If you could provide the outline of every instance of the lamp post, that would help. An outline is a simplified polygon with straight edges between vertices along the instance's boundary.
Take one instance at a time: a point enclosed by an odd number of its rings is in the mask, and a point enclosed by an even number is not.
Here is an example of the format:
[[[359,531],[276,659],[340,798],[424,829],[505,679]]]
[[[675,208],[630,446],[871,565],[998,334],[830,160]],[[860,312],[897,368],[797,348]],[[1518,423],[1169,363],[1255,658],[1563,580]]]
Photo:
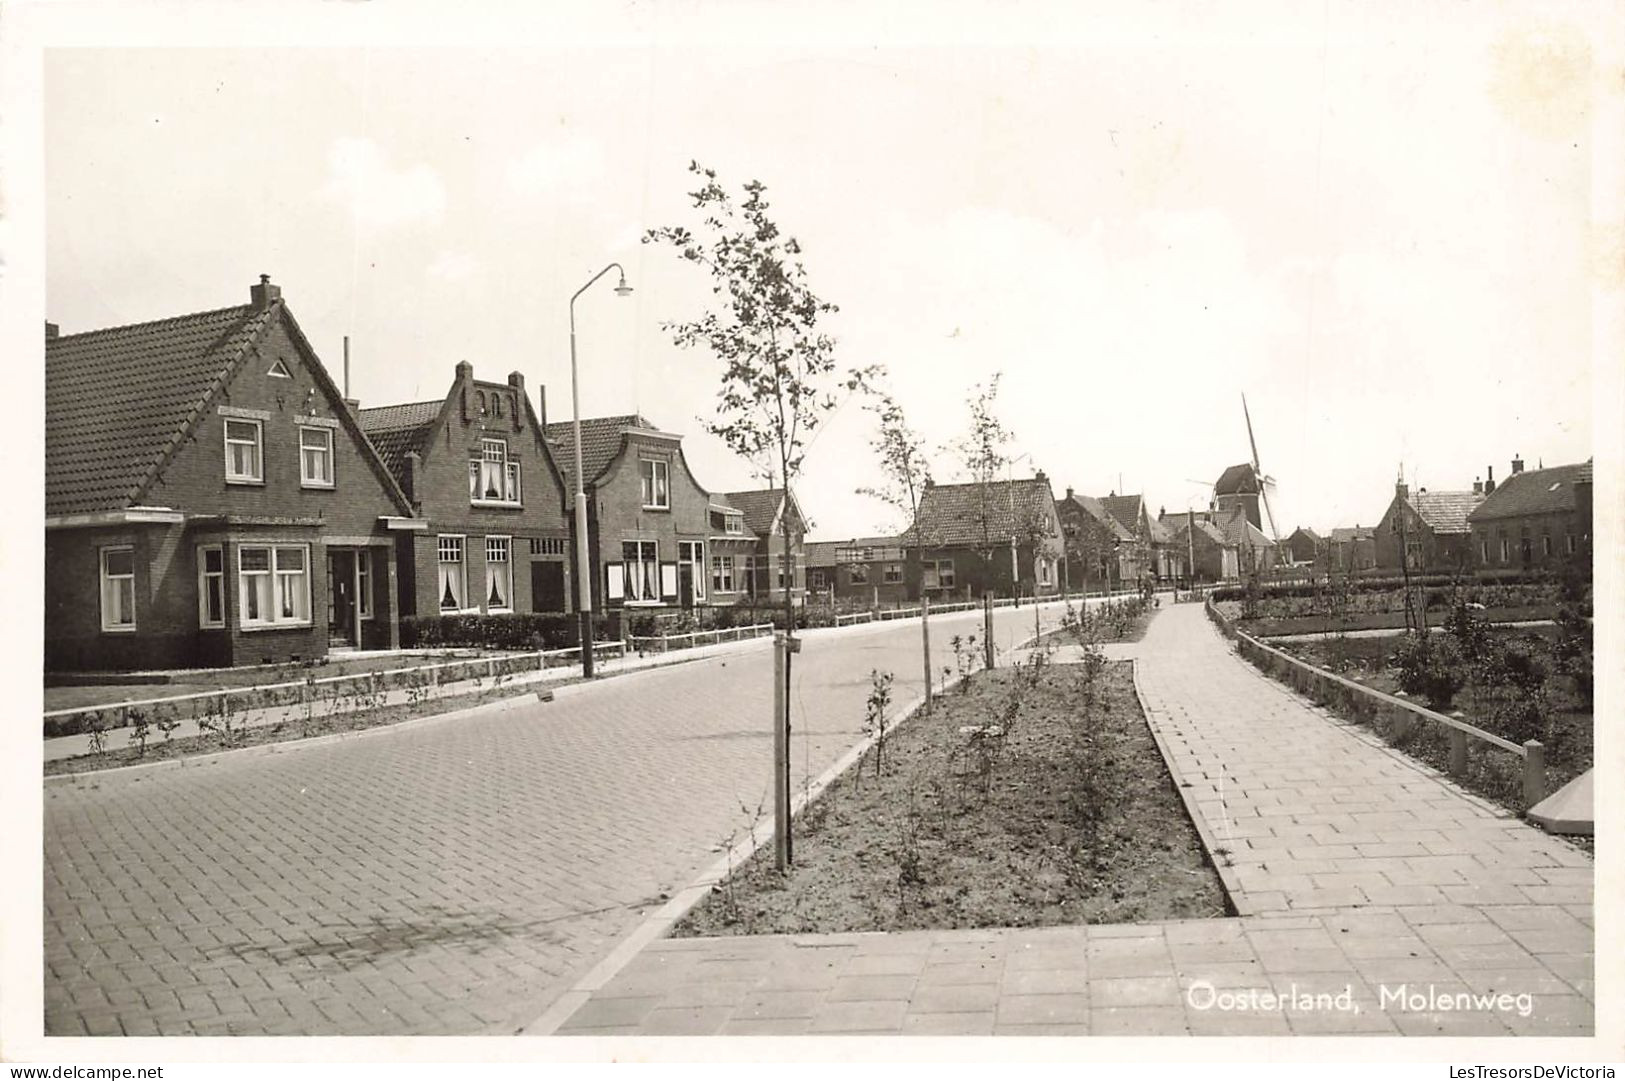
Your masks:
[[[1013,467],[1017,462],[1031,461],[1031,452],[1027,452],[1014,458],[1007,459],[1007,492],[1011,524],[1010,548],[1012,579],[1012,594],[1019,601],[1019,578],[1017,528],[1014,500]],[[1035,542],[1035,596],[1036,594],[1036,573],[1037,547]]]
[[[587,507],[585,502],[581,428],[577,371],[577,359],[574,305],[577,298],[612,269],[619,273],[619,282],[613,291],[620,296],[628,296],[632,291],[625,278],[624,270],[617,262],[612,262],[586,282],[569,300],[571,382],[572,398],[575,490],[574,497],[574,518],[577,540],[578,609],[580,652],[583,678],[592,678],[594,671],[592,625],[592,591]]]

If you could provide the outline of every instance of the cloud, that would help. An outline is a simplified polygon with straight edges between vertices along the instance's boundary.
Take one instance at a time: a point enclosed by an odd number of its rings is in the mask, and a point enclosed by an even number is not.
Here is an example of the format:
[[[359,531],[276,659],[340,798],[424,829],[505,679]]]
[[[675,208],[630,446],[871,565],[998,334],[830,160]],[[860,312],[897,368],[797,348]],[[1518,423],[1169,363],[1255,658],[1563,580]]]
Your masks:
[[[334,141],[329,152],[329,178],[321,193],[326,198],[344,203],[356,219],[364,224],[388,228],[408,225],[422,221],[438,221],[444,214],[446,202],[444,185],[436,172],[424,163],[400,168],[392,167],[383,150],[369,138],[341,137]]]
[[[558,141],[536,145],[510,164],[507,175],[508,182],[514,190],[527,195],[550,194],[580,194],[594,187],[606,173],[602,150],[597,143],[580,137],[567,137]]]
[[[468,253],[447,250],[441,253],[427,268],[427,273],[430,277],[447,282],[457,282],[464,281],[474,276],[481,268],[480,261]]]

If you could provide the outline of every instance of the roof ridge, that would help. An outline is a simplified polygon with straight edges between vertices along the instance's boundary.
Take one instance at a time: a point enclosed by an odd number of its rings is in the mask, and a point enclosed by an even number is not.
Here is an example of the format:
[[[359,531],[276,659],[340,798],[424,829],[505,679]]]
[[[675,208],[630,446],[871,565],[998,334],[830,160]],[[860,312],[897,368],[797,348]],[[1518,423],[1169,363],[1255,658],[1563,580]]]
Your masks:
[[[136,328],[177,322],[185,320],[224,314],[228,312],[250,310],[255,306],[251,304],[241,304],[148,320],[143,320],[130,323],[98,328],[67,334],[59,333],[48,342],[57,342],[131,330]]]

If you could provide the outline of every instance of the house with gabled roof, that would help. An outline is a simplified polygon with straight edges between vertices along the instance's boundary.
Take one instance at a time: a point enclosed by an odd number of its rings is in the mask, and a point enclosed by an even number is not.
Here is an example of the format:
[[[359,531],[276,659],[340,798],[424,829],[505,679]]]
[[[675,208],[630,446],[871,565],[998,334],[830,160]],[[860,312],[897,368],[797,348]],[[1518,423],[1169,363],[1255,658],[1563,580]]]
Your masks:
[[[900,602],[910,599],[908,554],[902,537],[894,534],[858,537],[833,541],[805,542],[806,579],[808,595],[871,604]]]
[[[1513,458],[1510,476],[1498,488],[1491,481],[1488,494],[1467,516],[1473,536],[1473,554],[1479,567],[1494,570],[1548,569],[1574,564],[1589,572],[1591,555],[1593,461],[1525,471],[1522,458]]]
[[[1377,566],[1395,571],[1407,566],[1412,571],[1451,571],[1471,567],[1473,560],[1471,548],[1472,532],[1467,517],[1485,499],[1482,490],[1429,490],[1421,487],[1413,494],[1405,482],[1399,480],[1395,487],[1395,494],[1375,529]]]
[[[234,665],[320,658],[336,647],[390,648],[400,642],[393,551],[398,536],[423,528],[275,286],[262,275],[247,304],[65,336],[46,324],[45,647],[47,669],[148,669]]]
[[[444,398],[358,410],[359,422],[426,528],[400,539],[396,553],[402,613],[420,618],[449,614],[563,613],[575,611],[569,523],[566,518],[564,482],[544,437],[545,390],[542,416],[532,407],[522,373],[512,372],[504,383],[476,379],[471,363],[457,363],[452,383]]]
[[[787,514],[790,532],[790,551],[793,568],[789,586],[793,598],[804,597],[806,586],[804,547],[807,522],[793,493],[782,487],[724,493],[722,499],[742,513],[745,526],[757,537],[751,574],[747,580],[749,594],[758,602],[783,601],[786,584],[785,567],[785,541],[782,528]]]
[[[1311,528],[1299,526],[1282,542],[1286,550],[1285,559],[1293,563],[1306,564],[1314,563],[1326,549],[1327,541]]]
[[[714,516],[726,524],[737,509],[717,504],[693,475],[683,454],[680,435],[663,431],[637,413],[581,420],[582,488],[587,500],[589,545],[595,606],[607,610],[691,606],[708,603],[709,555]],[[574,426],[570,421],[546,424],[545,436],[565,480],[566,507],[574,508]],[[737,595],[738,579],[729,595]]]
[[[999,596],[1048,596],[1061,592],[1059,566],[1064,554],[1062,529],[1047,476],[1041,472],[1030,478],[963,484],[936,484],[928,478],[914,522],[903,536],[911,558],[911,580],[918,580],[920,591],[934,599],[974,599],[989,591]]]
[[[1136,584],[1154,572],[1151,531],[1144,501],[1140,494],[1119,495],[1113,491],[1100,500],[1102,507],[1124,526],[1132,538],[1131,543],[1125,546],[1120,553],[1122,581]]]
[[[1125,567],[1137,566],[1137,557],[1132,553],[1137,538],[1127,525],[1107,508],[1105,500],[1078,494],[1069,486],[1064,497],[1055,504],[1064,540],[1064,558],[1062,579],[1067,588],[1085,591],[1119,589],[1124,581],[1136,581],[1133,577],[1125,578]]]
[[[1338,527],[1331,530],[1328,540],[1332,568],[1345,573],[1368,570],[1376,567],[1375,528],[1356,525],[1352,527]]]

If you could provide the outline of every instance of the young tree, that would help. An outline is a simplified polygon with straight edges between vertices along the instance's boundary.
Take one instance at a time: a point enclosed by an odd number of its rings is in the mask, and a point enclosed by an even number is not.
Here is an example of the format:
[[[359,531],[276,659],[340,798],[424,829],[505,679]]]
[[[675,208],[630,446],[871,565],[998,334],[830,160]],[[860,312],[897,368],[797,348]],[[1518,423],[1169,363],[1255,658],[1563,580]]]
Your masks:
[[[959,457],[978,493],[973,514],[981,535],[978,554],[982,562],[984,581],[991,579],[992,554],[997,541],[1007,539],[993,537],[992,524],[996,508],[995,499],[1009,499],[1009,493],[1001,490],[999,472],[1009,461],[1007,450],[1014,437],[996,416],[994,409],[1002,372],[996,372],[986,384],[975,386],[968,401],[970,423],[964,434],[947,448]]]
[[[706,268],[719,304],[696,319],[663,323],[679,347],[703,346],[724,363],[715,416],[703,425],[746,460],[769,463],[783,483],[787,507],[792,484],[799,475],[810,435],[834,408],[838,389],[856,390],[868,380],[866,369],[838,373],[834,338],[820,330],[822,320],[839,310],[810,289],[797,240],[782,233],[770,216],[763,183],[753,180],[743,185],[743,201],[735,200],[717,179],[716,172],[692,161],[688,170],[700,180],[700,187],[690,193],[693,208],[703,216],[699,235],[678,224],[647,230],[643,242],[669,244],[682,258]],[[789,513],[782,514],[786,631],[794,633],[792,522]]]
[[[906,522],[902,535],[906,560],[910,533],[918,549],[922,568],[927,543],[919,513],[920,500],[930,474],[924,440],[908,423],[902,407],[890,393],[882,392],[866,408],[876,416],[879,425],[870,443],[879,460],[883,481],[881,486],[866,486],[856,489],[856,493],[880,500],[895,509]]]

